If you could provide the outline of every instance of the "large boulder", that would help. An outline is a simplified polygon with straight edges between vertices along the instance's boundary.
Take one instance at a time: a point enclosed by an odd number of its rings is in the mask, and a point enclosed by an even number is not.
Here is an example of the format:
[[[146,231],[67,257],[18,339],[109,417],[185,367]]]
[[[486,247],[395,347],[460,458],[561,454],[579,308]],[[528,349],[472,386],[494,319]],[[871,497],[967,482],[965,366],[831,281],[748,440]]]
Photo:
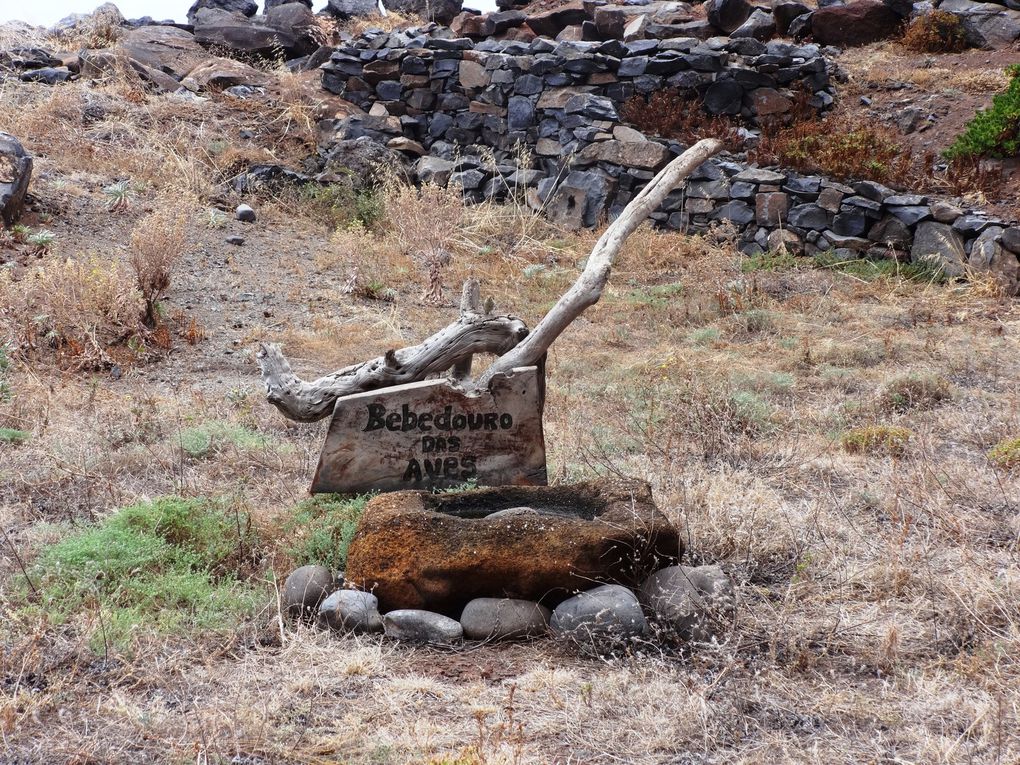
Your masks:
[[[902,27],[902,20],[894,10],[879,0],[856,0],[848,5],[820,8],[811,16],[811,31],[814,41],[821,45],[831,45],[839,47],[855,46],[868,44],[894,36],[900,32]]]
[[[206,90],[219,91],[236,86],[263,87],[270,81],[269,74],[236,60],[221,58],[210,58],[195,66],[181,82],[182,86],[194,92]]]
[[[747,0],[710,0],[706,4],[708,21],[714,27],[728,34],[740,27],[752,14],[753,8]]]
[[[463,0],[385,0],[384,4],[388,10],[392,10],[405,16],[413,16],[421,18],[426,21],[432,21],[448,26],[461,11],[463,4]]]
[[[254,0],[196,0],[188,10],[187,17],[189,24],[195,24],[199,11],[205,9],[216,9],[239,14],[248,17],[254,16],[258,10],[258,6]]]
[[[302,46],[302,36],[299,31],[275,28],[269,25],[264,17],[259,19],[250,19],[241,15],[217,9],[202,9],[197,12],[194,27],[195,40],[204,45],[211,45],[245,53],[263,56],[271,56],[281,49],[287,52],[298,51]]]
[[[1005,8],[1000,4],[975,2],[971,0],[944,0],[938,10],[954,14],[960,18],[966,34],[968,44],[978,47],[990,49],[1009,48],[1020,36],[1020,11]]]
[[[980,233],[976,240],[972,243],[971,250],[968,260],[968,265],[973,271],[990,273],[1007,295],[1016,295],[1020,290],[1020,263],[1017,256],[1002,246],[1002,236],[1005,230],[1003,227],[991,226]]]
[[[388,173],[395,173],[400,177],[408,177],[410,164],[405,156],[367,137],[361,137],[354,139],[343,139],[331,144],[324,154],[323,165],[323,172],[348,180],[356,191],[377,186]]]
[[[125,32],[114,49],[146,67],[163,72],[179,80],[185,76],[198,64],[208,59],[209,54],[196,40],[193,34],[175,27],[167,26],[145,26]]]
[[[274,8],[289,4],[301,4],[310,9],[313,5],[312,0],[264,0],[263,5],[264,13],[268,15],[270,11]]]
[[[282,33],[293,37],[293,42],[286,51],[290,55],[298,57],[308,55],[316,51],[320,46],[320,34],[316,19],[310,8],[299,2],[291,2],[268,8],[265,17],[266,25]]]
[[[940,269],[944,275],[955,278],[963,275],[965,270],[966,253],[962,236],[949,225],[932,221],[919,223],[915,231],[913,244],[911,250],[911,263],[933,265]]]
[[[328,0],[327,4],[324,10],[330,15],[340,20],[349,20],[353,18],[368,16],[378,13],[378,4],[377,0]]]
[[[33,159],[14,136],[0,131],[0,216],[5,224],[10,225],[16,221],[21,213],[30,182],[33,165]]]
[[[562,3],[551,9],[530,15],[527,20],[527,24],[538,36],[555,37],[567,27],[580,25],[585,21],[593,18],[581,0],[570,0],[570,2]]]
[[[502,597],[532,600],[559,597],[595,582],[638,584],[666,561],[678,559],[682,549],[676,529],[653,505],[649,487],[645,483],[603,480],[567,486],[549,487],[504,487],[452,493],[399,492],[377,496],[367,506],[350,547],[346,575],[353,584],[376,594],[383,608],[424,608],[457,615],[470,600],[482,597]],[[517,513],[490,518],[497,511],[523,507],[533,508],[539,514]]]

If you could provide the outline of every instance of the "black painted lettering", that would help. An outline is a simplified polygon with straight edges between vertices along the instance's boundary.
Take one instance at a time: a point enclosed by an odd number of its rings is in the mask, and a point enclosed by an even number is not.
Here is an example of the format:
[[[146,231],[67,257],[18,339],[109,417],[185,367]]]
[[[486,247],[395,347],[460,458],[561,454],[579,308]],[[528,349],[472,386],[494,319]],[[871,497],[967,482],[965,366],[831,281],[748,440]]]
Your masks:
[[[499,424],[502,429],[508,429],[512,427],[513,423],[513,417],[508,413],[502,413],[499,418]]]
[[[415,429],[417,426],[418,417],[415,412],[411,411],[408,405],[405,403],[402,407],[402,418],[401,431],[406,432]]]
[[[453,430],[465,430],[467,423],[466,415],[459,413],[453,416],[451,424]]]
[[[485,430],[496,430],[498,426],[498,413],[489,412],[484,414],[485,426]]]
[[[465,456],[460,459],[461,468],[463,468],[459,477],[463,480],[471,479],[477,475],[476,461],[476,457],[472,456]]]
[[[469,429],[473,431],[480,429],[483,425],[483,413],[469,413],[467,416]]]
[[[445,477],[452,478],[458,477],[459,464],[460,462],[458,458],[452,457],[448,457],[443,462],[443,472]]]
[[[385,419],[387,429],[391,431],[399,431],[400,427],[400,418],[401,416],[399,412],[394,412],[387,415]]]
[[[443,412],[435,417],[434,423],[437,430],[450,430],[450,420],[452,412],[452,406],[446,406]]]
[[[461,440],[458,436],[453,436],[448,439],[448,451],[453,452],[459,451],[461,444]]]
[[[376,403],[368,405],[368,421],[366,426],[362,432],[366,432],[383,428],[385,424],[383,417],[386,411],[385,405]]]
[[[409,462],[401,479],[406,482],[411,481],[420,482],[422,479],[422,471],[417,459],[412,458]]]
[[[431,436],[424,436],[421,440],[421,448],[423,453],[427,453],[431,452],[435,450],[436,442],[436,438]]]
[[[432,429],[431,424],[433,416],[430,412],[425,414],[421,414],[418,418],[418,428],[422,431],[428,432]]]
[[[438,459],[434,460],[427,459],[423,460],[426,475],[431,480],[440,478],[443,465],[443,459]]]

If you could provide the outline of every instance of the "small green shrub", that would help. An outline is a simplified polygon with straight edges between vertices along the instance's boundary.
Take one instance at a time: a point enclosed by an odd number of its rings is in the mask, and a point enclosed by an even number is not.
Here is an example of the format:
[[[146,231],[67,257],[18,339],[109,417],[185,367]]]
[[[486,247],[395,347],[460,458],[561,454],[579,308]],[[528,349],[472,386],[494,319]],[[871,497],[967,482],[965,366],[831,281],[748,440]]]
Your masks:
[[[632,290],[626,294],[627,302],[637,306],[648,306],[654,308],[665,308],[676,298],[683,294],[684,289],[680,282],[660,285],[653,285]]]
[[[715,327],[705,327],[692,331],[688,336],[688,342],[694,345],[701,346],[710,346],[719,341],[721,337],[719,329]]]
[[[988,459],[994,466],[1004,469],[1011,469],[1020,467],[1020,437],[1016,438],[1006,439],[995,445],[988,453]]]
[[[283,526],[282,530],[286,539],[284,550],[296,566],[314,564],[326,566],[334,571],[344,570],[346,563],[348,550],[364,508],[371,496],[366,494],[352,497],[337,495],[316,495],[299,503]]]
[[[796,269],[804,260],[799,259],[784,248],[777,251],[770,251],[755,255],[744,256],[740,261],[741,271],[746,273],[758,271],[782,271]]]
[[[967,125],[964,131],[943,154],[948,159],[974,159],[982,157],[1013,158],[1020,155],[1020,64],[1012,64],[1005,69],[1010,80],[1005,91],[995,96],[990,109],[980,110]]]
[[[952,398],[952,388],[947,379],[933,374],[911,374],[896,379],[887,384],[880,394],[879,401],[881,408],[887,411],[903,412],[912,409],[930,409]]]
[[[884,425],[872,425],[850,430],[843,434],[840,440],[844,450],[850,453],[899,455],[903,453],[912,435],[911,431],[907,428]]]
[[[11,389],[8,377],[9,377],[10,363],[6,345],[0,345],[0,403],[9,401],[11,397]]]
[[[81,528],[63,540],[43,549],[34,566],[33,580],[40,591],[40,605],[54,619],[64,623],[83,610],[99,608],[103,619],[92,638],[127,647],[134,633],[149,628],[168,634],[202,628],[217,629],[232,626],[240,617],[251,612],[260,597],[256,589],[243,580],[256,559],[257,541],[247,514],[214,500],[167,497],[122,509],[104,520]]]
[[[738,330],[742,333],[750,336],[765,334],[775,330],[775,317],[771,312],[759,309],[754,309],[735,314],[732,319]]]
[[[6,428],[0,428],[0,443],[18,444],[26,442],[30,438],[31,434],[29,432],[16,429]]]
[[[229,444],[240,450],[252,450],[264,448],[269,444],[269,440],[260,433],[235,424],[222,422],[214,422],[186,429],[180,432],[179,439],[180,445],[184,452],[195,459],[200,459],[213,455],[224,446]]]
[[[814,258],[815,265],[821,268],[835,270],[865,281],[876,281],[882,279],[899,279],[916,282],[941,284],[947,281],[944,270],[932,261],[923,261],[919,263],[902,263],[894,259],[871,260],[862,258],[850,259],[840,259],[831,250],[817,254]]]
[[[357,192],[349,185],[344,183],[335,183],[327,185],[307,184],[299,188],[298,199],[303,209],[333,228],[343,227],[357,221],[370,228],[379,222],[384,214],[384,201],[378,193],[369,190]]]
[[[766,432],[772,429],[773,407],[756,393],[749,391],[737,391],[731,397],[729,402],[734,420],[746,434],[758,434]]]

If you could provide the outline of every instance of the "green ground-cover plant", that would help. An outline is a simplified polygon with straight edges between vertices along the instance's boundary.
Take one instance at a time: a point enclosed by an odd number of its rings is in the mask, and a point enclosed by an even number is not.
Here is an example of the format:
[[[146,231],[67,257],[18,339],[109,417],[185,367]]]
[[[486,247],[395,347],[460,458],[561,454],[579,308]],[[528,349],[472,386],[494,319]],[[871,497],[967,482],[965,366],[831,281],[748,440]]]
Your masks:
[[[904,452],[912,434],[908,428],[885,425],[870,425],[846,431],[840,438],[841,445],[846,452],[858,454],[885,454],[898,455]]]
[[[866,281],[873,281],[881,279],[899,279],[924,283],[944,283],[946,278],[943,270],[932,261],[923,261],[919,263],[902,263],[894,259],[873,260],[865,258],[846,259],[837,257],[831,250],[815,255],[814,260],[817,267],[838,271]]]
[[[0,443],[19,444],[28,440],[31,434],[29,432],[17,429],[7,428],[0,428]]]
[[[281,527],[286,541],[283,550],[290,558],[295,566],[314,564],[326,566],[335,572],[345,569],[349,546],[364,508],[370,498],[370,494],[351,496],[326,494],[314,496],[297,504]]]
[[[1012,158],[1020,155],[1020,64],[1012,64],[1005,69],[1010,81],[1005,91],[994,97],[990,108],[979,111],[967,125],[964,131],[944,153],[946,158],[952,160],[984,157],[1003,158]]]
[[[264,448],[270,443],[266,436],[237,424],[218,421],[212,422],[182,430],[179,435],[180,446],[186,454],[195,459],[201,459],[209,456],[228,444],[242,450],[252,450]]]
[[[1020,467],[1020,437],[1004,439],[994,446],[988,453],[988,457],[991,463],[997,467],[1004,469],[1011,469]]]
[[[79,527],[62,540],[43,548],[31,572],[32,602],[58,622],[67,622],[83,612],[98,613],[92,637],[94,645],[128,646],[134,633],[149,630],[165,633],[227,628],[252,611],[262,597],[251,579],[261,554],[248,514],[225,501],[201,498],[166,497],[121,509],[104,520]]]

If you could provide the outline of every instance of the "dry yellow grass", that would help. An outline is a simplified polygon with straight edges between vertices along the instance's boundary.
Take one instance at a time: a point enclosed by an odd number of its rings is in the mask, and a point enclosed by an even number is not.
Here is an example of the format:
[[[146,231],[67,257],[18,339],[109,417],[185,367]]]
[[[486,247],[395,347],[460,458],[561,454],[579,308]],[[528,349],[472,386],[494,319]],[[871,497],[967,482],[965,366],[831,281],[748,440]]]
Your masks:
[[[331,236],[287,207],[262,199],[257,227],[193,226],[194,243],[181,256],[166,298],[169,307],[200,318],[208,339],[113,377],[62,372],[45,353],[30,361],[14,352],[0,424],[31,434],[20,446],[0,442],[0,521],[6,534],[0,553],[0,759],[13,762],[390,763],[817,763],[1010,763],[1020,761],[1020,575],[1017,570],[1019,471],[990,464],[988,453],[1020,432],[1020,310],[990,289],[859,278],[820,269],[743,270],[724,233],[695,239],[641,228],[626,245],[604,299],[569,329],[549,353],[546,428],[550,473],[558,482],[614,473],[644,478],[685,538],[692,562],[719,562],[736,579],[741,604],[736,625],[725,644],[678,658],[648,644],[641,654],[607,661],[584,658],[553,642],[447,651],[409,648],[374,638],[337,638],[303,629],[279,631],[273,587],[287,572],[282,522],[305,495],[326,426],[288,423],[263,403],[251,351],[256,340],[281,340],[303,374],[321,373],[418,340],[456,316],[454,288],[438,307],[421,301],[422,276],[401,248],[354,230]],[[104,610],[89,607],[63,625],[28,605],[21,563],[32,569],[40,550],[81,524],[138,500],[172,494],[227,497],[250,512],[264,545],[264,609],[234,629],[166,637],[142,627],[130,650],[100,648]],[[102,222],[87,229],[96,246],[114,248],[167,188],[200,189],[211,183],[205,147],[231,120],[214,105],[182,106],[146,101],[157,126],[182,116],[173,152],[146,157],[154,138],[131,138],[120,155],[114,138],[93,164],[56,142],[41,162],[53,200],[82,212],[51,221],[60,242],[72,241],[91,214]],[[451,288],[469,274],[482,278],[484,294],[533,325],[574,278],[597,233],[563,234],[513,207],[463,209],[445,282]],[[52,139],[46,119],[80,120],[89,100],[113,101],[73,87],[58,98],[16,90],[23,112],[0,114],[2,125],[38,126],[37,151]],[[182,431],[215,421],[262,436],[194,459],[181,448]],[[845,452],[841,435],[878,422],[912,432],[903,450]],[[114,180],[156,172],[125,214],[108,215],[100,189]],[[882,406],[892,381],[912,378],[948,381],[947,393]],[[392,292],[392,303],[341,290],[353,268]],[[239,229],[250,239],[245,249],[229,249],[222,236]],[[179,169],[163,182],[156,177],[167,161]],[[114,120],[142,122],[132,106]]]

